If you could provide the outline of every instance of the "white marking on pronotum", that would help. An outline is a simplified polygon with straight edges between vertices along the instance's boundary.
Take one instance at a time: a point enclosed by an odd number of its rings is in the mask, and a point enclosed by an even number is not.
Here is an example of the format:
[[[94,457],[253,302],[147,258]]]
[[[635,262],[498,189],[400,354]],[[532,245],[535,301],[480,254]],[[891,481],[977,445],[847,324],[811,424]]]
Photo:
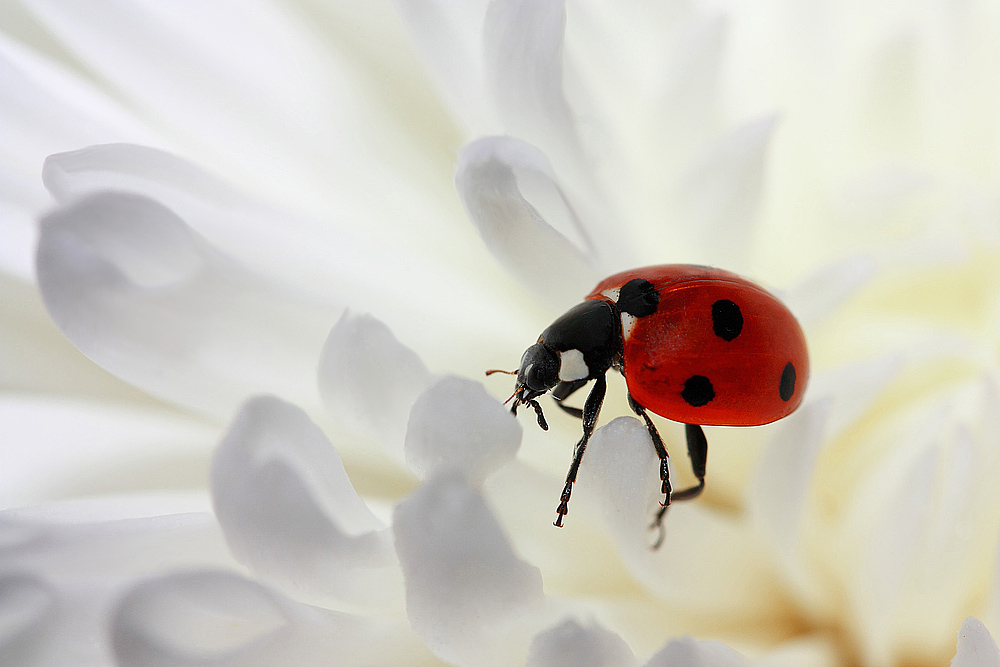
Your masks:
[[[560,381],[567,382],[583,379],[589,376],[589,369],[584,359],[582,352],[576,349],[560,352],[560,366],[559,377]]]
[[[619,299],[620,295],[620,287],[616,287],[605,290],[601,293],[603,295],[612,301],[612,302],[617,303]]]
[[[621,312],[621,316],[623,339],[627,341],[630,337],[632,331],[636,323],[637,319],[636,317],[625,312]]]

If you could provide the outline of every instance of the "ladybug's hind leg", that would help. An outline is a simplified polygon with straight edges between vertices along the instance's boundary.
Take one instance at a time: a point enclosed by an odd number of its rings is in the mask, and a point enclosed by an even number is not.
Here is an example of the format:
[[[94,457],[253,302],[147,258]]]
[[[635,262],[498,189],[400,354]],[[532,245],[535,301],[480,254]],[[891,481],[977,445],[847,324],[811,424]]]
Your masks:
[[[557,518],[553,524],[558,527],[562,527],[563,518],[568,512],[568,503],[588,441],[595,429],[597,421],[606,393],[606,380],[603,374],[596,378],[595,384],[587,398],[583,412],[583,434],[580,440],[575,446],[573,460],[566,478],[565,485],[560,498],[560,503],[557,508]]]
[[[690,458],[693,472],[699,483],[693,486],[673,493],[673,500],[688,500],[698,497],[704,489],[707,459],[707,439],[700,425],[690,424],[685,424],[685,428],[689,458]]]
[[[563,404],[567,398],[581,388],[586,385],[589,380],[585,379],[569,381],[560,382],[552,391],[552,396],[558,406],[567,413],[579,419],[583,418],[584,413],[582,409]]]
[[[674,501],[689,500],[698,497],[704,489],[707,459],[707,439],[700,425],[690,424],[685,424],[685,430],[689,457],[691,461],[693,472],[698,481],[696,485],[672,493],[669,498]],[[658,536],[653,546],[654,550],[661,545],[664,537],[664,530],[662,524],[669,505],[669,500],[658,512],[650,528],[658,530]]]

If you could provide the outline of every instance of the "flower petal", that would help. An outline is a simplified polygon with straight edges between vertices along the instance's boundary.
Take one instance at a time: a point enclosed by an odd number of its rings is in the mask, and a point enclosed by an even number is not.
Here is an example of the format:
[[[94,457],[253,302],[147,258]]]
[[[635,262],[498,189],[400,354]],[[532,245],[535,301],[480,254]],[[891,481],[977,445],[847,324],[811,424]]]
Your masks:
[[[330,311],[300,301],[219,254],[170,210],[148,198],[120,193],[98,193],[47,215],[43,220],[38,250],[39,284],[48,309],[64,334],[84,353],[112,373],[156,395],[200,411],[227,415],[247,394],[267,389],[315,406],[314,363],[334,315]]]
[[[521,137],[559,158],[577,157],[579,149],[575,120],[563,91],[563,42],[566,19],[564,0],[543,0],[535,3],[522,0],[494,0],[488,5],[483,30],[483,38],[487,79],[493,103],[501,115],[507,133]]]
[[[111,624],[111,640],[118,665],[129,666],[193,667],[209,663],[234,667],[259,667],[265,665],[328,665],[333,655],[337,665],[402,664],[421,652],[421,647],[403,623],[349,615],[298,603],[237,574],[223,571],[201,570],[173,573],[143,581],[129,590],[114,613]]]
[[[251,181],[257,190],[279,197],[297,198],[308,205],[328,201],[330,187],[342,188],[332,172],[352,182],[353,160],[325,160],[320,157],[333,151],[355,153],[359,161],[367,159],[356,137],[358,114],[348,74],[325,52],[308,26],[272,2],[228,2],[201,7],[195,15],[180,6],[104,0],[73,7],[48,0],[31,0],[24,4],[63,46],[115,88],[121,96],[144,109],[202,161],[227,173],[239,174]]]
[[[950,663],[950,667],[1000,667],[1000,652],[994,639],[982,622],[973,617],[967,617],[963,623],[958,635],[956,654]]]
[[[0,661],[6,665],[19,665],[25,662],[25,657],[33,654],[37,655],[39,648],[44,645],[47,627],[52,625],[58,609],[58,597],[52,587],[35,577],[23,574],[0,575],[0,618],[3,622],[0,632]]]
[[[321,353],[318,371],[318,385],[325,406],[329,412],[340,420],[364,432],[374,434],[389,451],[402,457],[407,420],[414,402],[419,394],[432,382],[433,376],[416,353],[398,341],[387,326],[369,314],[357,315],[347,310],[331,330]]]
[[[451,1],[447,0],[396,0],[395,5],[425,65],[449,108],[464,125],[468,133],[473,135],[496,128],[484,83],[484,65],[481,38],[488,0]]]
[[[63,205],[94,193],[109,190],[133,193],[154,199],[172,210],[214,246],[261,271],[295,283],[301,290],[309,283],[317,284],[317,295],[336,290],[336,297],[342,300],[360,287],[355,281],[361,276],[372,282],[383,279],[382,289],[392,285],[394,270],[403,260],[399,249],[337,216],[328,216],[320,221],[277,211],[250,197],[196,165],[166,151],[134,144],[106,144],[49,156],[45,161],[42,177],[52,196]],[[324,268],[318,270],[319,255]]]
[[[669,150],[674,160],[685,161],[716,135],[720,119],[719,98],[719,76],[728,40],[729,25],[724,15],[715,14],[706,16],[697,16],[692,19],[673,49],[671,70],[669,71],[662,100],[662,108],[658,109],[656,129],[665,136],[666,144],[655,144],[662,150]]]
[[[479,494],[458,477],[440,476],[433,479],[398,504],[394,513],[396,547],[405,577],[408,616],[412,627],[438,657],[456,665],[505,665],[522,663],[526,654],[533,626],[537,624],[534,613],[540,611],[544,600],[539,570],[519,559],[494,516]]]
[[[860,488],[854,492],[849,518],[843,526],[837,546],[846,552],[845,557],[838,560],[845,572],[853,627],[867,663],[889,664],[896,649],[897,632],[893,631],[895,619],[905,610],[900,607],[904,590],[914,571],[924,527],[924,519],[931,513],[933,485],[927,483],[928,471],[936,469],[938,455],[934,433],[921,422],[919,430],[913,429],[905,443],[869,472]]]
[[[541,632],[532,640],[525,667],[627,667],[638,664],[630,648],[620,636],[593,621],[584,625],[572,618],[567,618],[556,625]]]
[[[603,509],[604,517],[623,559],[634,576],[653,593],[688,611],[710,613],[719,618],[730,615],[754,617],[776,608],[781,602],[765,564],[752,545],[752,535],[745,526],[695,503],[679,503],[671,508],[665,523],[666,537],[660,550],[650,550],[651,537],[648,527],[660,500],[659,464],[646,428],[639,420],[631,417],[619,417],[597,431],[591,439],[580,472],[580,483],[574,493],[574,503],[593,496]]]
[[[819,269],[782,295],[782,299],[795,315],[802,326],[807,329],[814,327],[835,312],[837,308],[862,288],[871,282],[878,272],[879,266],[875,259],[866,255],[855,255],[835,262]]]
[[[738,268],[745,263],[749,244],[756,221],[762,193],[765,155],[778,118],[772,114],[749,122],[731,131],[712,145],[694,161],[680,180],[677,190],[678,212],[702,249],[701,261]]]
[[[211,471],[211,484],[215,509],[227,541],[235,556],[262,577],[291,587],[301,594],[323,595],[357,604],[383,606],[398,594],[400,582],[388,531],[357,495],[336,452],[321,430],[298,408],[272,397],[256,397],[246,402],[216,452]]]
[[[148,396],[111,375],[80,353],[59,330],[46,310],[41,295],[35,285],[15,278],[0,275],[0,340],[0,384],[7,392],[20,391],[58,395],[72,394],[78,398],[141,404],[147,407],[151,401]]]
[[[407,426],[405,445],[406,460],[411,469],[423,480],[447,472],[456,472],[474,483],[480,483],[493,471],[515,458],[521,442],[522,427],[506,407],[487,393],[480,383],[457,377],[445,377],[424,391],[413,405]]]
[[[218,437],[216,430],[162,411],[135,408],[125,409],[105,404],[74,400],[21,396],[0,398],[0,439],[3,443],[4,459],[0,471],[0,508],[28,505],[64,497],[103,495],[139,490],[204,488],[204,473],[211,449]]]
[[[25,510],[11,510],[0,513],[0,619],[0,662],[5,665],[106,665],[111,663],[105,625],[108,611],[126,583],[133,577],[174,567],[234,566],[211,514],[204,512],[137,518],[120,518],[200,506],[188,499],[128,496],[121,498],[54,503]]]
[[[809,401],[780,424],[767,449],[762,455],[749,494],[750,508],[752,519],[766,537],[765,544],[772,548],[784,572],[787,584],[799,598],[815,602],[822,592],[816,590],[816,583],[802,559],[801,549],[802,527],[807,497],[813,478],[813,472],[820,449],[824,442],[831,409],[831,399]]]
[[[748,667],[749,663],[745,657],[724,644],[714,641],[700,641],[690,637],[684,637],[669,642],[646,662],[644,667]]]
[[[50,203],[37,178],[39,166],[47,154],[101,141],[138,140],[158,144],[156,135],[77,75],[36,54],[0,33],[0,115],[5,120],[0,126],[0,146],[4,147],[0,160],[0,227],[0,269],[30,280],[34,274],[32,257],[36,242],[35,217]]]
[[[566,19],[565,0],[494,0],[488,6],[483,28],[486,77],[493,104],[500,114],[505,134],[516,136],[537,147],[554,162],[565,192],[573,202],[575,210],[570,213],[584,224],[593,243],[589,250],[609,267],[617,269],[634,266],[634,258],[617,219],[615,208],[607,202],[603,186],[599,181],[583,148],[573,112],[564,92],[564,61],[563,45]]]
[[[446,348],[487,329],[500,338],[517,330],[523,316],[516,291],[497,268],[494,273],[478,271],[472,279],[466,267],[482,266],[486,253],[469,253],[461,235],[466,229],[457,230],[459,216],[435,209],[433,216],[393,197],[382,197],[395,203],[390,210],[366,205],[356,209],[346,205],[313,217],[275,209],[262,200],[258,191],[252,196],[187,160],[162,150],[127,144],[115,144],[90,147],[48,157],[43,173],[44,182],[60,203],[69,204],[87,195],[111,189],[145,196],[164,204],[220,251],[318,303],[314,310],[347,304],[363,304],[396,329],[408,331],[424,349]],[[382,179],[377,185],[364,186],[366,191],[397,192]],[[359,223],[377,219],[378,224]]]
[[[598,276],[590,264],[589,254],[573,243],[544,219],[536,207],[526,199],[520,188],[518,173],[530,174],[534,179],[547,182],[558,193],[579,234],[586,234],[561,190],[545,155],[526,142],[509,137],[487,137],[468,144],[461,150],[455,172],[456,187],[470,220],[474,223],[488,248],[507,270],[529,288],[563,307],[578,300],[581,295],[581,286],[596,284]]]

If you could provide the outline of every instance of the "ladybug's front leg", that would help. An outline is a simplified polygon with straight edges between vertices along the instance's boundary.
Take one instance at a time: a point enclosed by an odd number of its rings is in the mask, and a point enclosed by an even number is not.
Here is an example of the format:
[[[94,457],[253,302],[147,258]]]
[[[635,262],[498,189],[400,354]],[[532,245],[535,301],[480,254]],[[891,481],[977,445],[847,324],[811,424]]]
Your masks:
[[[604,375],[600,375],[596,379],[595,383],[585,403],[583,411],[583,434],[580,441],[575,445],[573,458],[560,499],[560,503],[557,508],[557,518],[553,524],[558,527],[562,527],[563,518],[568,512],[568,503],[587,444],[594,431],[606,392],[606,380]]]

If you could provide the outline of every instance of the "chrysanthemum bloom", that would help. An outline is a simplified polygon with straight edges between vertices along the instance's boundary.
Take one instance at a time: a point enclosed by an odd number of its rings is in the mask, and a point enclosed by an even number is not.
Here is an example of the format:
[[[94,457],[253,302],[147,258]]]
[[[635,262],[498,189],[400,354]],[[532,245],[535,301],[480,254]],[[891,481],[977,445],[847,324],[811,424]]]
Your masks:
[[[997,316],[999,15],[987,4],[795,7],[760,1],[736,5],[504,0],[465,2],[233,2],[198,4],[25,0],[0,7],[0,265],[4,270],[0,375],[6,389],[0,420],[0,601],[0,664],[7,665],[735,665],[869,665],[1000,665],[990,629],[999,621]],[[513,366],[547,324],[615,269],[666,262],[716,264],[750,276],[780,293],[807,329],[815,372],[804,406],[784,422],[756,429],[711,429],[708,490],[701,500],[670,509],[663,548],[650,551],[646,526],[659,498],[657,466],[644,426],[629,416],[619,380],[587,454],[564,531],[550,526],[579,424],[550,410],[550,433],[512,418],[500,402],[511,387],[482,369]],[[683,447],[680,429],[660,421],[669,448]],[[690,479],[683,456],[674,479]]]

